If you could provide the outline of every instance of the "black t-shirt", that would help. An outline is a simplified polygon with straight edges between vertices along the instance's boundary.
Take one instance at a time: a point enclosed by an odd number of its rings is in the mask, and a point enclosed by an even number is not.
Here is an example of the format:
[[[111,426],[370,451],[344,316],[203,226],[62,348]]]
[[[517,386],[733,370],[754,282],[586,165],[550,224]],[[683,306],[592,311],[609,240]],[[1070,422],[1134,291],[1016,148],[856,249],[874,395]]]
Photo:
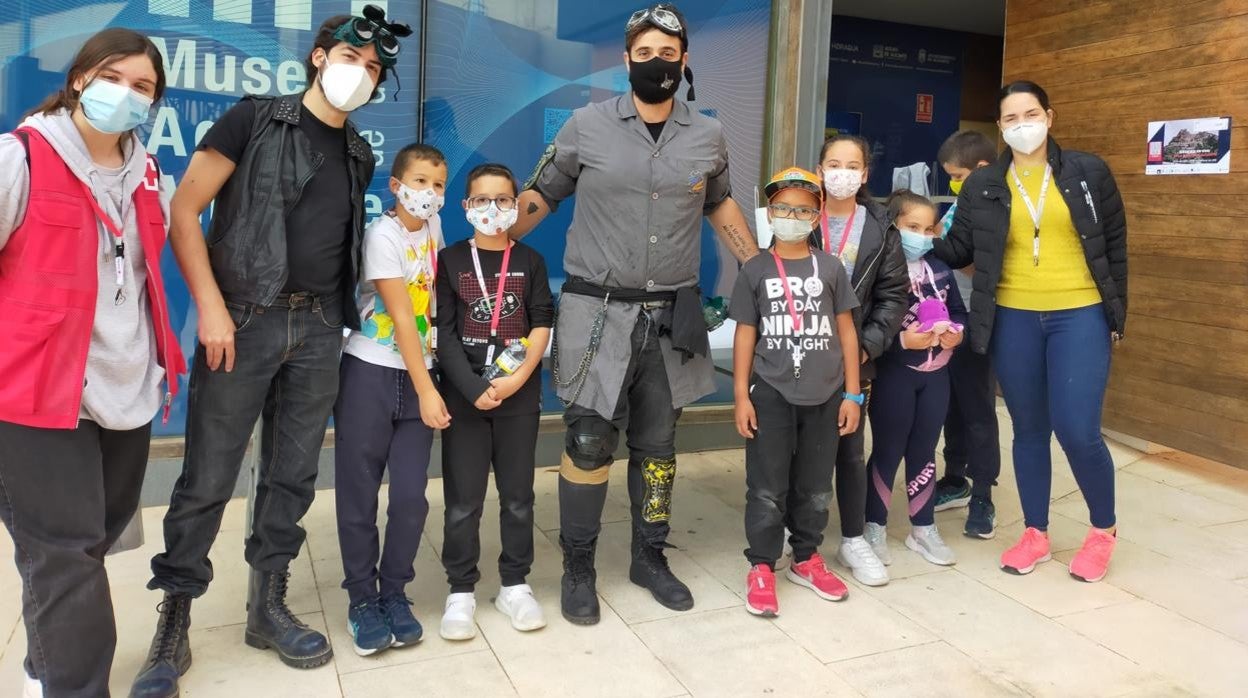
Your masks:
[[[453,419],[456,409],[472,409],[476,400],[490,385],[481,377],[490,343],[491,308],[498,290],[498,278],[503,258],[502,251],[478,250],[489,299],[483,296],[476,274],[468,241],[464,240],[445,249],[439,256],[436,282],[438,335],[437,360],[445,376],[444,391]],[[554,304],[544,260],[535,249],[516,242],[511,251],[494,357],[499,356],[508,344],[530,334],[533,328],[552,327]],[[501,416],[539,412],[541,405],[541,370],[536,370],[521,389],[488,414]]]
[[[314,151],[322,154],[324,159],[314,176],[306,183],[286,222],[288,278],[283,291],[290,293],[302,291],[337,298],[347,275],[352,233],[351,181],[344,128],[334,128],[322,122],[301,104],[300,128],[310,141]],[[256,102],[243,99],[228,111],[205,135],[198,147],[216,150],[237,164],[248,146],[256,112]]]
[[[654,142],[658,141],[665,127],[666,121],[656,123],[644,122]]]

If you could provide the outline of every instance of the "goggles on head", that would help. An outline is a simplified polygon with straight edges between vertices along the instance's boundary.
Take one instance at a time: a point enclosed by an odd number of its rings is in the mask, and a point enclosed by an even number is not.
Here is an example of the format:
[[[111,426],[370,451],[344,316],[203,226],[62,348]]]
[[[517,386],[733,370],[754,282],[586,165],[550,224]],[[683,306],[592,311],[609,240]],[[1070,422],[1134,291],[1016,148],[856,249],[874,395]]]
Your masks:
[[[685,38],[685,29],[677,15],[662,3],[653,7],[640,10],[633,13],[626,24],[626,32],[632,30],[643,22],[647,22],[662,30],[676,35],[681,38]]]
[[[369,4],[363,8],[363,17],[354,17],[336,30],[333,36],[337,40],[345,42],[358,48],[371,43],[375,44],[379,60],[386,68],[394,68],[400,52],[399,38],[410,36],[413,32],[409,25],[402,23],[388,23],[385,18],[385,11],[378,6]]]

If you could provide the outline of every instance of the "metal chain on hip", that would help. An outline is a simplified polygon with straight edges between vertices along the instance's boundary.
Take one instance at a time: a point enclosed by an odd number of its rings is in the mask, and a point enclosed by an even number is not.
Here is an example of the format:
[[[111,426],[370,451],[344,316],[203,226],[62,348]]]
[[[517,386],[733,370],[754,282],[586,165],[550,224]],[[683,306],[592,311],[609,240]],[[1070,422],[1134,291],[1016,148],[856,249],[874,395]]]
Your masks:
[[[570,399],[566,400],[556,394],[565,408],[570,407],[578,399],[587,379],[590,366],[599,348],[604,331],[610,293],[604,297],[602,306],[591,326],[589,342],[574,376],[566,381],[561,379],[558,321],[559,310],[557,307],[553,321],[555,329],[552,340],[551,350],[552,372],[557,391],[575,385],[576,387]]]

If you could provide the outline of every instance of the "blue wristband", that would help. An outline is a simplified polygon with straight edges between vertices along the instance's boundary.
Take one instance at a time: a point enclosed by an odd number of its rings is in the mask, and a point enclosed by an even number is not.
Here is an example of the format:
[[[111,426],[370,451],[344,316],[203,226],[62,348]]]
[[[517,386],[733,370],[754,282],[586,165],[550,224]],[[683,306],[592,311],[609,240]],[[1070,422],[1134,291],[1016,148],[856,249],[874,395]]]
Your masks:
[[[857,394],[853,394],[846,392],[843,393],[843,398],[847,400],[851,401],[861,406],[865,404],[865,398],[864,394],[859,393]]]

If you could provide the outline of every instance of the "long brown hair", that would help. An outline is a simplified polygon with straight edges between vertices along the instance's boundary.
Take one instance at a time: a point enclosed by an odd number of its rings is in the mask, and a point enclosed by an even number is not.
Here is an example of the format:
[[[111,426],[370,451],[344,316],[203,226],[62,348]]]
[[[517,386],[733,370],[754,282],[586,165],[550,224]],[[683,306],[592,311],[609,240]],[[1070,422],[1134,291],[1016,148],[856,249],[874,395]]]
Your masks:
[[[153,101],[157,101],[163,96],[166,86],[163,58],[154,43],[144,35],[126,28],[110,28],[101,31],[89,38],[78,51],[67,73],[64,87],[46,98],[27,114],[46,114],[62,109],[72,112],[77,108],[80,92],[74,89],[74,83],[93,71],[134,55],[146,55],[151,61],[157,78]]]
[[[821,148],[818,163],[820,167],[829,149],[838,142],[850,142],[859,148],[863,157],[864,169],[869,170],[871,166],[871,147],[867,140],[861,136],[845,133],[839,133],[827,139]],[[857,202],[864,205],[872,200],[866,180],[864,180],[855,197]]]

